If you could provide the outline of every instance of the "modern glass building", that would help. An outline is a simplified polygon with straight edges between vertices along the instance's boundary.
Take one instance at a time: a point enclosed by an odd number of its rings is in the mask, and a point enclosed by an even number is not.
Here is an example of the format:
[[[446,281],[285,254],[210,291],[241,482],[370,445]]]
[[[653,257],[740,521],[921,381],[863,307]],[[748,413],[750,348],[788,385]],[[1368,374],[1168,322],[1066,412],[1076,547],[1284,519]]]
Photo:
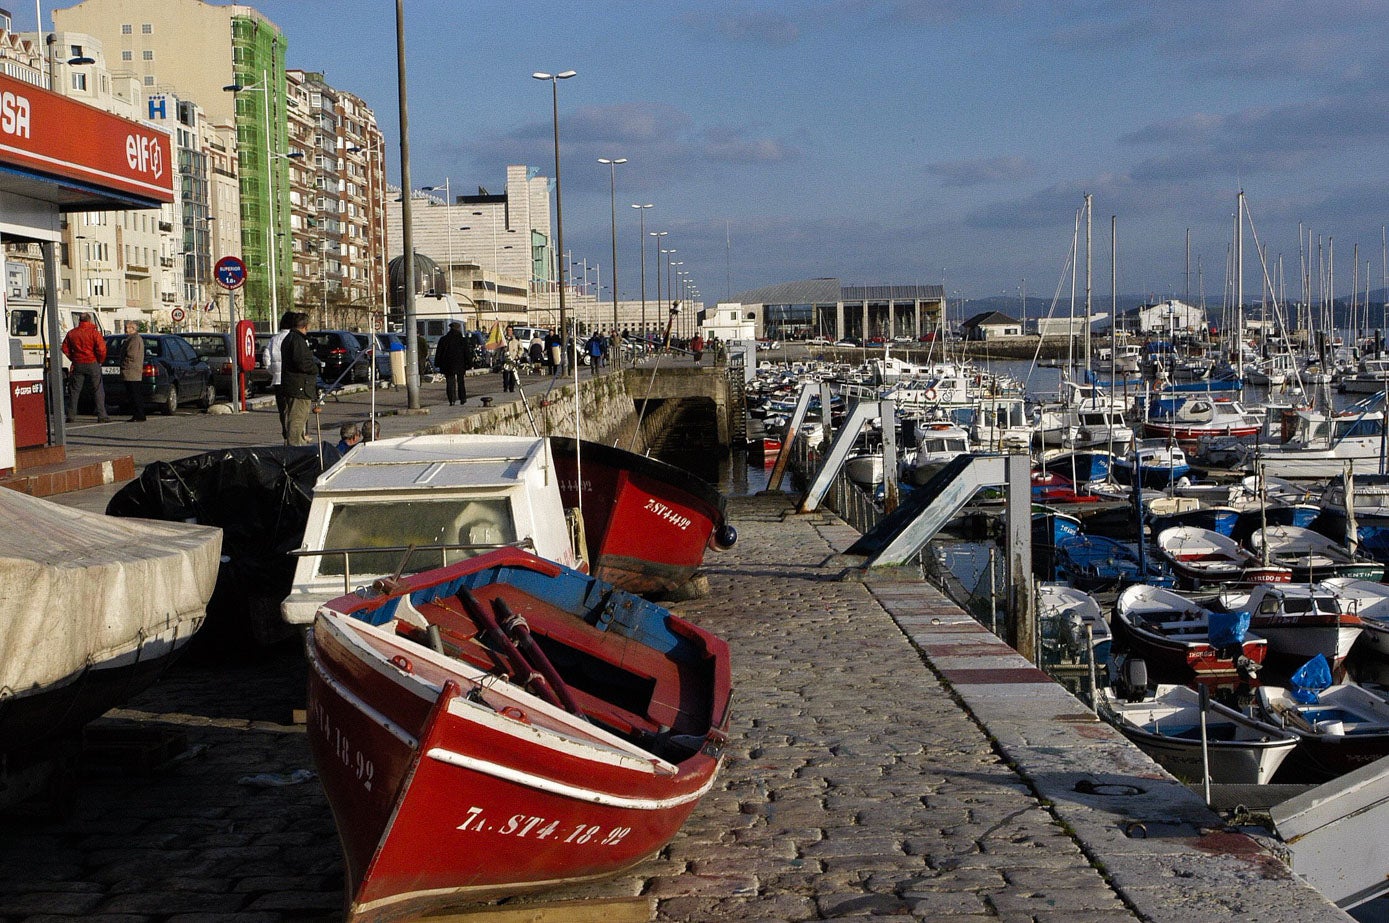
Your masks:
[[[834,340],[851,337],[864,341],[910,337],[914,340],[941,327],[945,312],[944,287],[936,285],[842,285],[838,279],[825,278],[784,283],[744,292],[729,300],[741,304],[746,319],[755,321],[758,337],[786,340],[801,340],[819,336]]]

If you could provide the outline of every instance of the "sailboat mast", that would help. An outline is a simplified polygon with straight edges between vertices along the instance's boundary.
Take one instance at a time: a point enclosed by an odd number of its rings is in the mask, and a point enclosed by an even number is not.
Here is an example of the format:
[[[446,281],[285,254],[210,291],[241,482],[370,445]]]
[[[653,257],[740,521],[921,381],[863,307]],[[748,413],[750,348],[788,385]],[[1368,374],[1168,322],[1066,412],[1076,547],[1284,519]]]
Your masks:
[[[1087,237],[1085,292],[1086,322],[1084,337],[1084,359],[1087,370],[1091,367],[1092,286],[1092,195],[1087,193],[1084,198],[1086,215]]]
[[[1244,202],[1244,192],[1240,190],[1237,197],[1237,212],[1235,218],[1235,239],[1236,244],[1235,261],[1235,296],[1237,315],[1237,333],[1240,354],[1242,355],[1245,331],[1243,287],[1243,247],[1242,226]]]

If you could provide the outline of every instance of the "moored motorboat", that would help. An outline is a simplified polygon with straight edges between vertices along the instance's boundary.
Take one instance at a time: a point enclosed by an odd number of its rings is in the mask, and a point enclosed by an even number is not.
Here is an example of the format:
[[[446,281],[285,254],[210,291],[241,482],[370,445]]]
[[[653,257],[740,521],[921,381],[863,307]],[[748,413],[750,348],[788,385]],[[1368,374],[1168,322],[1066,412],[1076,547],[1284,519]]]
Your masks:
[[[1219,605],[1228,612],[1248,612],[1251,629],[1268,641],[1270,654],[1303,662],[1320,654],[1335,668],[1342,664],[1362,630],[1362,621],[1351,602],[1327,586],[1288,583],[1259,585],[1247,592],[1236,590],[1224,591],[1219,594]]]
[[[564,437],[549,438],[559,476],[559,491],[566,507],[578,507],[582,514],[591,570],[596,576],[628,591],[653,596],[669,593],[687,584],[702,563],[707,549],[725,550],[736,542],[737,531],[724,520],[725,499],[713,485],[674,465],[611,446]]]
[[[217,575],[222,531],[208,526],[95,515],[7,489],[0,489],[0,512],[8,526],[0,540],[0,575],[4,588],[4,627],[0,638],[0,766],[10,753],[29,750],[38,742],[68,734],[147,687],[157,679],[201,627]]]
[[[518,549],[507,548],[398,581],[388,579],[324,605],[307,637],[309,742],[338,827],[346,861],[349,921],[395,921],[455,905],[590,880],[620,871],[664,847],[714,782],[729,721],[730,671],[727,644],[657,605]]]
[[[1272,564],[1291,568],[1293,582],[1308,583],[1332,577],[1342,577],[1380,581],[1386,572],[1384,564],[1357,557],[1350,550],[1327,537],[1308,528],[1286,525],[1254,531],[1247,542],[1256,556],[1266,554]]]
[[[361,444],[317,480],[291,589],[281,608],[285,620],[293,625],[308,625],[323,602],[383,575],[420,572],[501,546],[519,545],[566,566],[587,567],[571,535],[555,462],[545,438],[459,434],[388,438]]]
[[[1154,535],[1176,526],[1191,526],[1216,532],[1226,536],[1233,536],[1240,512],[1226,505],[1208,504],[1195,497],[1165,495],[1151,498],[1144,502],[1145,514]]]
[[[1151,676],[1158,682],[1187,682],[1195,676],[1212,675],[1251,675],[1257,672],[1267,653],[1267,641],[1254,633],[1231,631],[1232,637],[1211,641],[1212,613],[1192,600],[1166,589],[1137,584],[1124,589],[1116,601],[1112,625],[1115,650],[1123,649],[1144,660]]]
[[[1214,700],[1206,701],[1203,756],[1202,704],[1200,692],[1186,685],[1158,684],[1149,698],[1132,702],[1110,690],[1101,691],[1098,713],[1167,770],[1185,781],[1201,780],[1208,765],[1210,781],[1225,784],[1263,784],[1269,782],[1282,763],[1298,745],[1298,737],[1290,731],[1264,724]]]
[[[1353,684],[1337,684],[1319,691],[1304,702],[1288,687],[1260,685],[1257,702],[1262,719],[1273,726],[1290,730],[1299,737],[1299,746],[1285,763],[1279,781],[1325,781],[1389,755],[1389,702],[1372,692]]]
[[[1060,569],[1073,586],[1086,593],[1124,587],[1134,582],[1167,587],[1172,584],[1172,575],[1165,572],[1156,561],[1149,559],[1141,561],[1135,548],[1131,545],[1109,537],[1084,533],[1064,538],[1056,545]]]
[[[1167,529],[1157,535],[1157,545],[1160,552],[1171,564],[1178,576],[1194,586],[1231,582],[1254,583],[1287,583],[1291,578],[1290,568],[1262,562],[1251,553],[1227,536],[1209,530],[1188,526],[1179,526]]]
[[[1206,395],[1180,395],[1160,398],[1152,402],[1144,427],[1146,435],[1151,438],[1173,439],[1179,442],[1190,443],[1209,438],[1230,437],[1240,438],[1257,434],[1262,428],[1262,420],[1256,415],[1245,410],[1239,402],[1226,399],[1214,399]]]
[[[1165,489],[1170,485],[1184,483],[1189,480],[1191,468],[1185,453],[1179,445],[1142,445],[1126,455],[1113,459],[1113,475],[1121,484],[1132,485],[1137,479],[1141,486],[1159,490]]]

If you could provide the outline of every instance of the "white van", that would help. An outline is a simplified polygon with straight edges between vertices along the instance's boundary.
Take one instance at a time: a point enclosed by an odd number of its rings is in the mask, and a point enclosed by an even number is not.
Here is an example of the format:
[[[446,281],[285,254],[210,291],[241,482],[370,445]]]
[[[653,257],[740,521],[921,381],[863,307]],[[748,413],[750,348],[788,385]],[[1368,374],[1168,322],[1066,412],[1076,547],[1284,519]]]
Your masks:
[[[42,307],[30,304],[7,306],[8,330],[12,345],[11,352],[11,364],[34,367],[43,367],[48,354],[48,331]],[[58,309],[59,331],[59,342],[78,322],[78,317],[83,313],[90,313],[94,321],[101,330],[100,312],[86,308],[60,305]],[[20,350],[12,348],[15,341],[19,343]],[[70,364],[64,356],[63,361],[64,368]]]

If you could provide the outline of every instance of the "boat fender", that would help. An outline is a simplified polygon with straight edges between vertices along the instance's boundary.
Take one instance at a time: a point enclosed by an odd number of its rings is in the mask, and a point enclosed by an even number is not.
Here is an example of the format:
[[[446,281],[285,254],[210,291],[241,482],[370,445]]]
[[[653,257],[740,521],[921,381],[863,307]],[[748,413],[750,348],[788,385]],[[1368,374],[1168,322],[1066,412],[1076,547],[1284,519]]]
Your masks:
[[[526,712],[518,706],[510,705],[500,709],[499,714],[503,716],[527,725],[532,724]]]
[[[711,533],[709,545],[715,550],[724,551],[733,547],[737,540],[738,536],[736,528],[727,524],[718,527]]]
[[[413,673],[413,664],[406,656],[398,654],[390,658],[390,663],[406,673]]]

